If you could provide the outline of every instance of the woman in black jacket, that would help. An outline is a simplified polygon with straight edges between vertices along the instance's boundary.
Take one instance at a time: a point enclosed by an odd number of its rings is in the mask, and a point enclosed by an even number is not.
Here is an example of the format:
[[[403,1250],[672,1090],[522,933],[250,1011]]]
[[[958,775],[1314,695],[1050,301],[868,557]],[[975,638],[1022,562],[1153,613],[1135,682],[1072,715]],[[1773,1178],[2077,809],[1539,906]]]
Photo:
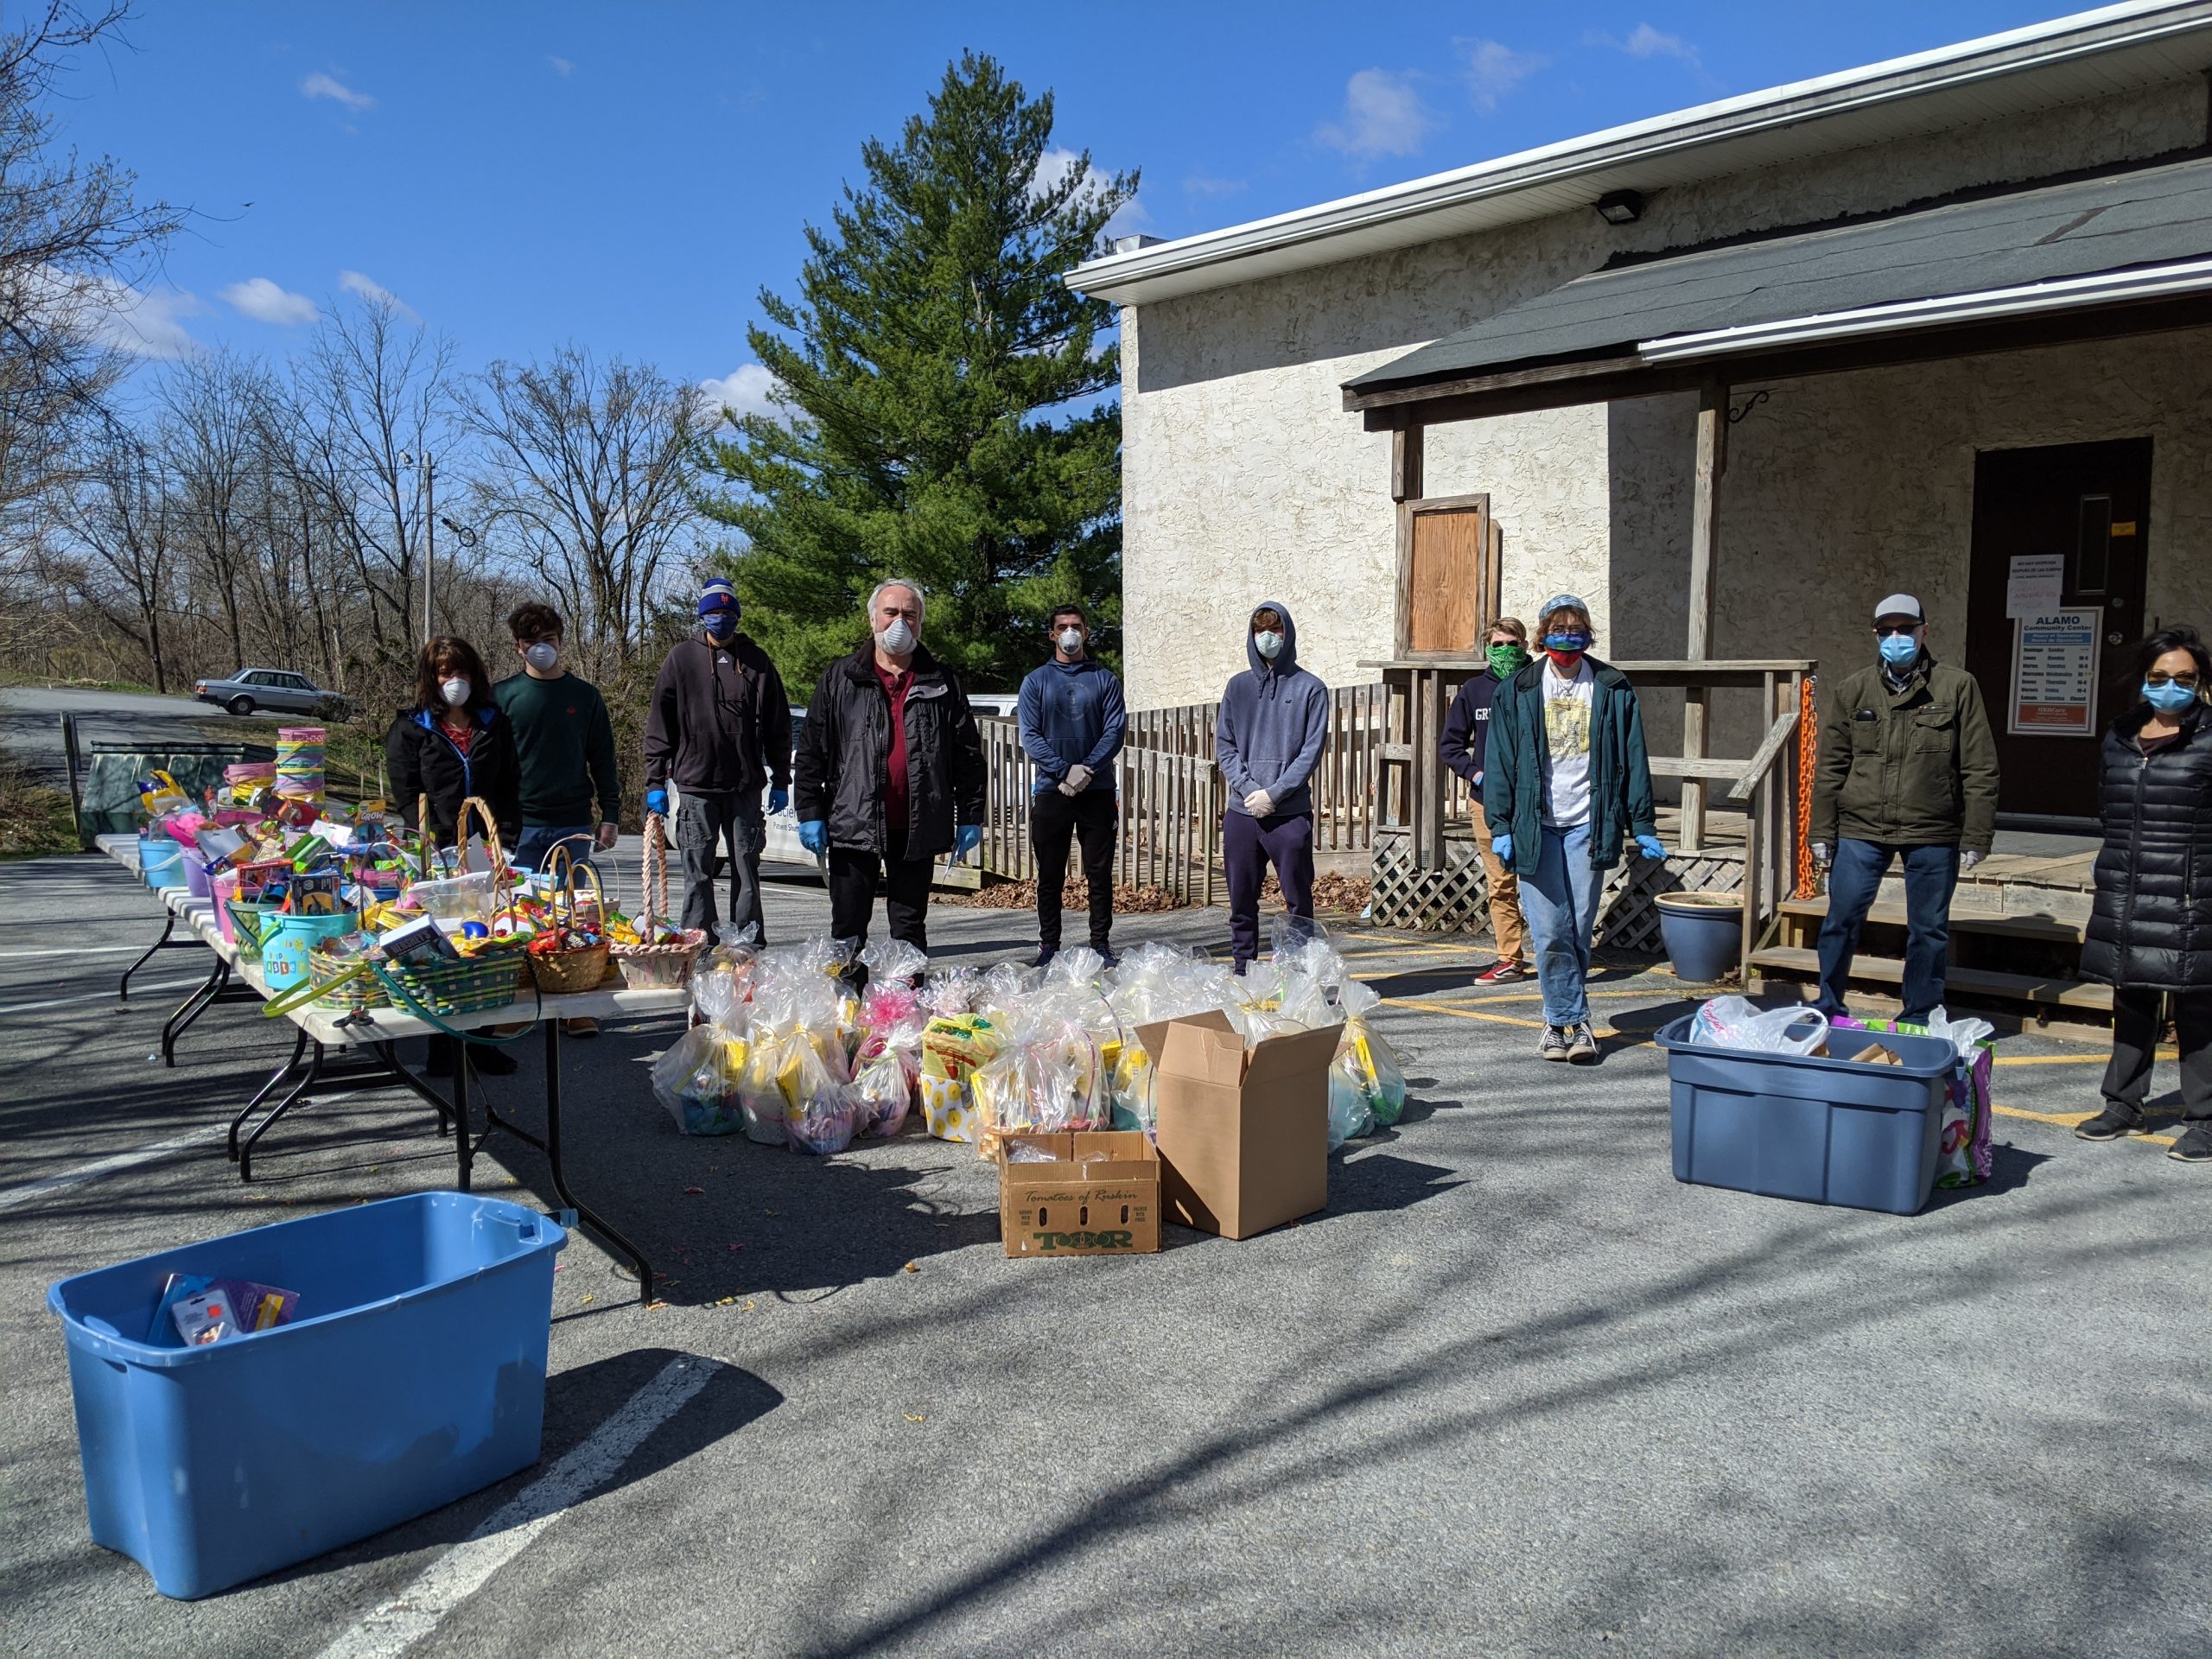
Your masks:
[[[431,836],[440,847],[452,845],[461,804],[473,794],[488,804],[505,847],[512,848],[520,837],[519,767],[512,727],[493,698],[490,677],[477,651],[464,639],[442,635],[429,641],[418,654],[416,703],[397,713],[385,740],[394,804],[410,830],[416,827],[419,798],[428,794]]]
[[[2104,1109],[2075,1131],[2094,1141],[2148,1133],[2143,1113],[2159,1031],[2161,997],[2170,997],[2178,1036],[2185,1126],[2170,1155],[2186,1161],[2212,1161],[2212,654],[2192,627],[2163,629],[2143,643],[2140,694],[2104,737],[2100,796],[2104,844],[2096,861],[2093,911],[2082,957],[2082,971],[2114,987],[2113,1052],[2103,1083]]]
[[[519,767],[512,727],[491,696],[491,682],[480,655],[465,639],[442,635],[430,640],[418,654],[416,703],[398,712],[386,734],[386,757],[394,804],[410,828],[416,828],[421,798],[428,796],[429,830],[436,846],[452,846],[461,805],[471,796],[481,798],[490,808],[504,847],[512,849],[520,837]],[[505,1076],[516,1071],[518,1062],[505,1049],[471,1044],[469,1058],[477,1071]],[[455,1041],[448,1036],[429,1038],[426,1068],[432,1077],[451,1076],[455,1061]]]

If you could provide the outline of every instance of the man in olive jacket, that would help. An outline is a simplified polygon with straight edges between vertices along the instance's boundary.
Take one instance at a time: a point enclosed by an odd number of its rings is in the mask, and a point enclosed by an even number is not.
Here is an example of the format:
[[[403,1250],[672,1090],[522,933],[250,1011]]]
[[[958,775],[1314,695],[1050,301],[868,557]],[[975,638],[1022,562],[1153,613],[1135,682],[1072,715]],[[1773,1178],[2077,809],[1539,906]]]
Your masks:
[[[1950,902],[1959,873],[1972,869],[1991,849],[1997,803],[1999,772],[1995,744],[1979,687],[1967,672],[1937,663],[1926,649],[1923,609],[1916,596],[1897,593],[1880,601],[1874,619],[1880,661],[1837,682],[1822,709],[1810,834],[1815,861],[1830,865],[1827,912],[1820,935],[1821,1007],[1833,1016],[1846,1012],[1846,991],[1860,931],[1893,857],[1903,863],[1908,935],[1902,995],[1904,1020],[1920,1020],[1943,1001]]]

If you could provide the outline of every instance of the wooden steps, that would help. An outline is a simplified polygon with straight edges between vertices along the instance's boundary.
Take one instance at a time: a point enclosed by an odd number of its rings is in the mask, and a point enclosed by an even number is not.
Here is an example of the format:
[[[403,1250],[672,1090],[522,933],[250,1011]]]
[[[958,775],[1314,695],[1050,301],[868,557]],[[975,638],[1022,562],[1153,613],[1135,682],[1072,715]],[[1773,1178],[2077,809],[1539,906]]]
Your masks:
[[[2047,917],[1955,911],[1950,913],[1949,926],[1952,935],[1971,932],[2078,946],[2084,939],[2084,924],[2063,921]],[[1785,900],[1779,909],[1784,916],[1808,920],[1816,926],[1827,915],[1827,899],[1824,896],[1813,899]],[[1878,904],[1869,909],[1867,925],[1905,927],[1908,918],[1904,906]]]
[[[1953,966],[1946,971],[1946,988],[1974,996],[2109,1015],[2112,1008],[2112,988],[2103,984]],[[1815,949],[1777,945],[1755,950],[1751,960],[1755,970],[1817,980],[1820,959]],[[1852,979],[1895,987],[1903,984],[1903,962],[1860,953],[1853,959]]]

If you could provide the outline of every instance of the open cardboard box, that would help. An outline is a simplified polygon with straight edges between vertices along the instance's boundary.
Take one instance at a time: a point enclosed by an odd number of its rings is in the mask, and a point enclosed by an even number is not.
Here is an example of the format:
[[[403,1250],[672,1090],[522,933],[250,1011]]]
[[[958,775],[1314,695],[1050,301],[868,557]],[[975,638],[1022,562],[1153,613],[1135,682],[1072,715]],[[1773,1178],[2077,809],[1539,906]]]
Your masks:
[[[1140,1130],[1013,1134],[1001,1139],[1000,1152],[1002,1239],[1007,1257],[1150,1253],[1160,1249],[1161,1167],[1149,1137]],[[1021,1155],[1039,1152],[1046,1154],[1049,1162]]]
[[[1329,1072],[1341,1038],[1341,1026],[1269,1037],[1249,1047],[1224,1014],[1212,1012],[1141,1027],[1138,1036],[1154,1059],[1158,1151],[1163,1167],[1162,1201],[1169,1220],[1237,1240],[1325,1209],[1327,1202],[1327,1100]]]

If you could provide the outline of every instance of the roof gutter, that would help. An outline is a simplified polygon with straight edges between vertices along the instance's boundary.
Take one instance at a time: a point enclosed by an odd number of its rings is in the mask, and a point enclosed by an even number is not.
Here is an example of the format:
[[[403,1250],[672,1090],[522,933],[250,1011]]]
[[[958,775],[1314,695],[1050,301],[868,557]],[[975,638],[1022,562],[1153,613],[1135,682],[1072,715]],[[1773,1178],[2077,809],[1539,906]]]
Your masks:
[[[1707,105],[1281,215],[1087,262],[1063,278],[1066,286],[1110,302],[1147,283],[1560,181],[1758,133],[2201,30],[2212,22],[2212,4],[2135,2]]]
[[[1637,354],[1645,363],[1657,365],[1738,353],[1826,343],[1952,323],[1983,321],[2137,301],[2212,293],[2212,258],[1871,307],[1639,341]]]

